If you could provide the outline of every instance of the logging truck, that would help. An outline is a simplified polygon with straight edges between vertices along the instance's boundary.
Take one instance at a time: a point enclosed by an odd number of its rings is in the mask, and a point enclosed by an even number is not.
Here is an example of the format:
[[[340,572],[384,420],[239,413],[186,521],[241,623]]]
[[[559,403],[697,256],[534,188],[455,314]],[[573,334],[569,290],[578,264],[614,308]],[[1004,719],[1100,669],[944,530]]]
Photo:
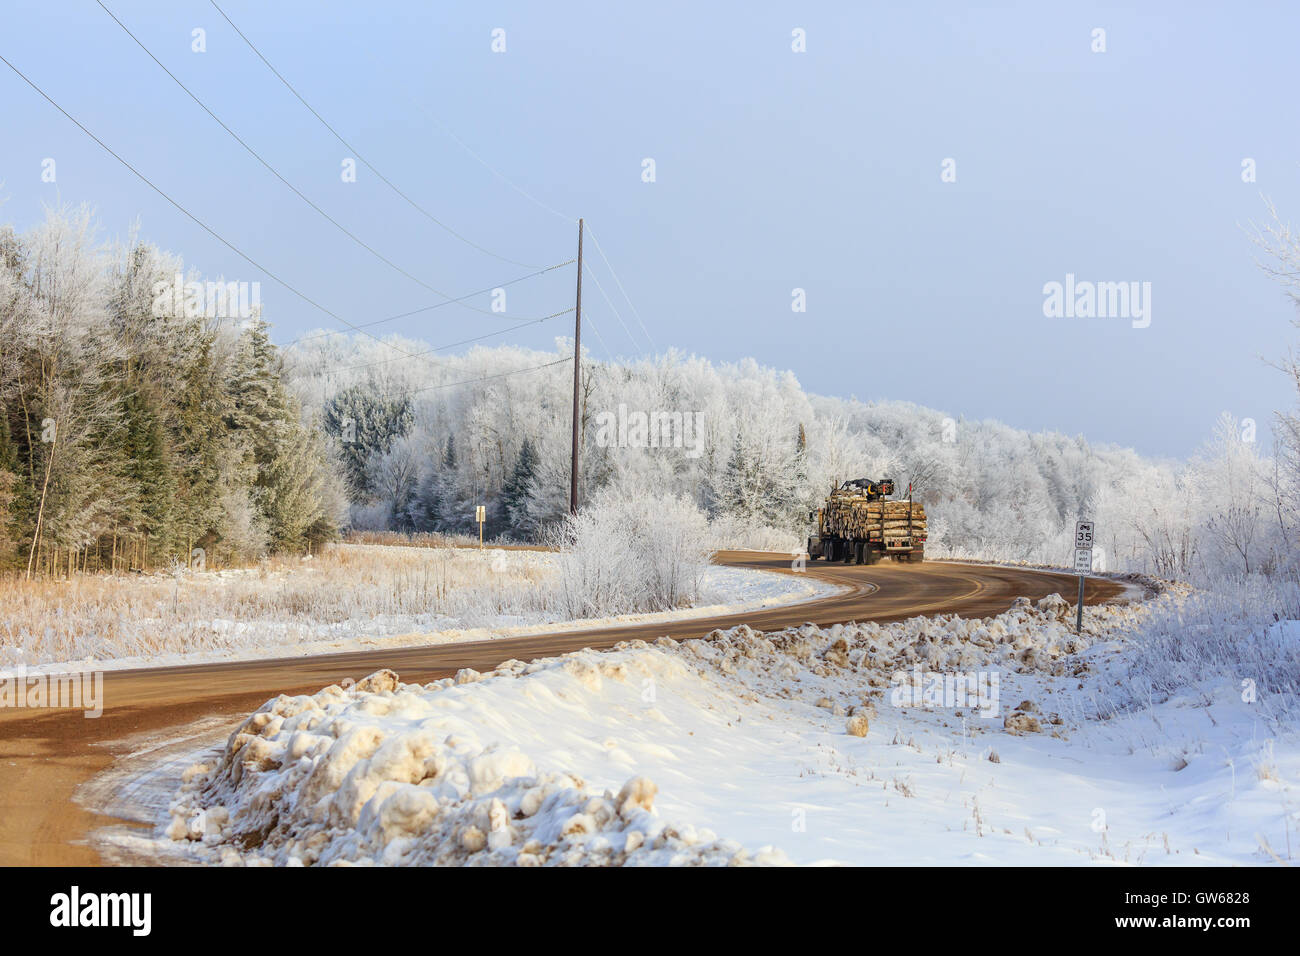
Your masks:
[[[924,506],[913,500],[910,485],[906,499],[890,499],[896,489],[894,481],[887,479],[878,481],[863,478],[845,482],[837,488],[833,487],[823,506],[809,515],[809,521],[816,521],[816,531],[808,538],[807,551],[809,558],[858,564],[875,564],[884,557],[891,556],[897,561],[923,562],[927,528]]]

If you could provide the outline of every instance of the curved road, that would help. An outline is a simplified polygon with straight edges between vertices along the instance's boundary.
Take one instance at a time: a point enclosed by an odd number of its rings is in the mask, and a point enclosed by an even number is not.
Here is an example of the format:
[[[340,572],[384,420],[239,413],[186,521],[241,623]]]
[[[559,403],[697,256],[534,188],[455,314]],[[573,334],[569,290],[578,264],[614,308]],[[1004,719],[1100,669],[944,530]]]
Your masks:
[[[106,672],[104,682],[104,713],[100,719],[85,719],[79,711],[0,709],[0,865],[98,864],[98,853],[82,842],[89,831],[110,821],[74,803],[75,790],[130,749],[124,738],[147,732],[157,733],[215,715],[244,716],[278,693],[310,693],[349,677],[356,679],[383,667],[393,668],[404,680],[424,682],[452,675],[463,666],[486,672],[509,658],[532,659],[590,647],[600,649],[634,638],[651,640],[663,635],[684,639],[743,623],[765,631],[811,622],[824,626],[851,621],[891,621],[924,614],[955,613],[968,617],[988,616],[1006,610],[1018,595],[1036,599],[1056,591],[1073,601],[1078,579],[1067,574],[1012,568],[932,562],[919,565],[884,563],[873,566],[828,565],[820,561],[807,563],[807,573],[848,589],[822,600],[743,613],[654,624],[635,624],[485,641],[353,652],[308,658],[271,659]],[[787,557],[755,552],[723,552],[715,560],[725,565],[791,573]],[[1088,579],[1085,602],[1097,603],[1117,597],[1122,587],[1105,579]]]

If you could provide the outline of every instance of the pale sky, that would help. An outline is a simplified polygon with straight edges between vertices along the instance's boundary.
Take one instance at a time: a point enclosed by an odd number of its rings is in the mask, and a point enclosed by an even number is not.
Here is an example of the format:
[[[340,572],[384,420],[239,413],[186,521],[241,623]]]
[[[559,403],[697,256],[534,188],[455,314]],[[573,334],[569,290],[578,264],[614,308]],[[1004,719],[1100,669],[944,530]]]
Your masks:
[[[263,3],[217,0],[239,28],[350,144],[421,207],[472,242],[525,267],[491,257],[436,226],[360,165],[355,183],[341,180],[346,150],[276,79],[207,1],[104,2],[166,66],[288,181],[377,253],[452,297],[491,287],[575,254],[577,216],[588,219],[654,343],[728,362],[745,357],[794,372],[810,392],[915,402],[955,415],[1067,432],[1161,456],[1192,454],[1223,410],[1257,420],[1265,444],[1271,411],[1292,401],[1285,378],[1265,365],[1296,339],[1290,303],[1258,267],[1246,227],[1265,216],[1264,195],[1300,223],[1300,127],[1296,125],[1295,4],[1004,4],[718,3]],[[92,0],[7,2],[0,53],[105,142],[217,232],[303,292],[356,324],[441,301],[342,234],[274,177],[211,119]],[[262,302],[279,342],[334,322],[268,279],[172,208],[0,63],[0,219],[24,230],[41,220],[43,204],[91,202],[109,237],[140,221],[142,235],[210,275],[262,283]],[[504,317],[453,306],[374,327],[444,344],[572,306],[573,267],[509,287]],[[1151,283],[1150,326],[1135,329],[1127,318],[1046,318],[1043,287],[1070,274],[1082,281]],[[621,323],[590,279],[584,288],[585,341],[598,357],[645,355],[648,340],[589,239],[588,262],[622,314]],[[568,316],[489,340],[549,348],[572,328]],[[807,312],[791,312],[793,289],[805,289]],[[192,51],[194,29],[205,29],[206,53]],[[955,161],[956,182],[941,181],[945,159]],[[792,51],[794,30],[804,30],[807,52]],[[55,182],[42,181],[43,160],[54,159]],[[505,52],[493,52],[493,30],[504,30]],[[1253,160],[1256,182],[1243,182],[1243,160]],[[1095,29],[1105,30],[1105,52],[1093,52]],[[655,182],[643,182],[644,159],[654,160]]]

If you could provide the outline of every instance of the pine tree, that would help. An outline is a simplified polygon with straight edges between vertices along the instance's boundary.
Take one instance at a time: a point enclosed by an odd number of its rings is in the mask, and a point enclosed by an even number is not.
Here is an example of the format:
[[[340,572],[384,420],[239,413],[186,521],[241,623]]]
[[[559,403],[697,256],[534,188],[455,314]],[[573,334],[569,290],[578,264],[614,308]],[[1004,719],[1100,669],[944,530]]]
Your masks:
[[[122,460],[122,495],[118,501],[115,518],[135,530],[146,535],[159,552],[174,552],[176,531],[174,510],[178,488],[161,411],[147,389],[141,384],[127,390],[122,399],[123,437],[118,447]]]
[[[395,441],[405,436],[414,418],[409,397],[386,398],[379,395],[371,388],[358,385],[340,392],[326,405],[323,421],[326,432],[336,440],[347,473],[350,493],[355,502],[367,501],[373,491],[370,469],[375,460],[389,451]]]
[[[521,446],[514,468],[503,485],[500,499],[502,511],[506,520],[512,528],[519,532],[526,533],[531,530],[527,509],[528,501],[532,493],[532,485],[537,471],[537,458],[531,438],[525,437]]]
[[[0,406],[0,570],[14,567],[19,553],[19,508],[24,487],[22,482],[16,446],[10,438],[7,410]]]
[[[242,435],[246,460],[255,470],[253,499],[263,515],[273,548],[298,551],[335,534],[334,521],[323,503],[329,479],[326,452],[316,434],[299,420],[299,407],[284,385],[281,360],[268,335],[266,324],[259,319],[252,321],[241,336],[232,374],[228,379],[228,391],[233,398],[229,424]]]
[[[341,512],[339,486],[316,426],[305,423],[285,381],[279,355],[259,318],[238,336],[209,317],[182,315],[159,289],[170,290],[182,263],[136,241],[109,254],[95,242],[88,211],[51,209],[46,222],[26,237],[0,227],[0,566],[63,573],[70,567],[161,567],[166,560],[189,561],[190,548],[218,549],[224,558],[252,557],[272,545],[297,549],[335,534]]]
[[[457,530],[464,520],[460,513],[458,489],[459,483],[457,470],[458,458],[454,433],[449,433],[445,445],[440,469],[435,478],[435,495],[438,511],[436,525],[438,531]]]

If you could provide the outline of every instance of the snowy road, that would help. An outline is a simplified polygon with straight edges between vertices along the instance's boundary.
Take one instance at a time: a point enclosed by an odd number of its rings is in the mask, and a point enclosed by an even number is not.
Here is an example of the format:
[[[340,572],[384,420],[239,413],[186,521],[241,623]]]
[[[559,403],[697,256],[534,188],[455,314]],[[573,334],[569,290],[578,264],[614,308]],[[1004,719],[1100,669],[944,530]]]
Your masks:
[[[1018,596],[1037,598],[1056,592],[1072,596],[1076,579],[1069,575],[1027,569],[957,564],[847,566],[809,563],[807,572],[845,589],[823,600],[722,616],[661,623],[565,631],[488,641],[373,650],[322,656],[116,671],[105,674],[103,717],[87,721],[80,712],[0,710],[0,865],[99,863],[96,852],[81,842],[90,828],[105,821],[73,801],[78,787],[138,747],[142,735],[156,735],[197,721],[229,715],[232,723],[278,693],[310,693],[347,678],[359,678],[381,668],[392,668],[406,680],[424,681],[449,676],[464,667],[486,672],[511,657],[526,660],[585,648],[605,648],[628,639],[689,638],[742,623],[768,631],[809,622],[824,626],[851,621],[889,621],[942,612],[977,618],[1005,611]],[[719,564],[792,574],[787,556],[749,552],[728,552],[716,556]],[[1096,603],[1117,597],[1124,588],[1111,580],[1092,579],[1088,584],[1087,602]]]

